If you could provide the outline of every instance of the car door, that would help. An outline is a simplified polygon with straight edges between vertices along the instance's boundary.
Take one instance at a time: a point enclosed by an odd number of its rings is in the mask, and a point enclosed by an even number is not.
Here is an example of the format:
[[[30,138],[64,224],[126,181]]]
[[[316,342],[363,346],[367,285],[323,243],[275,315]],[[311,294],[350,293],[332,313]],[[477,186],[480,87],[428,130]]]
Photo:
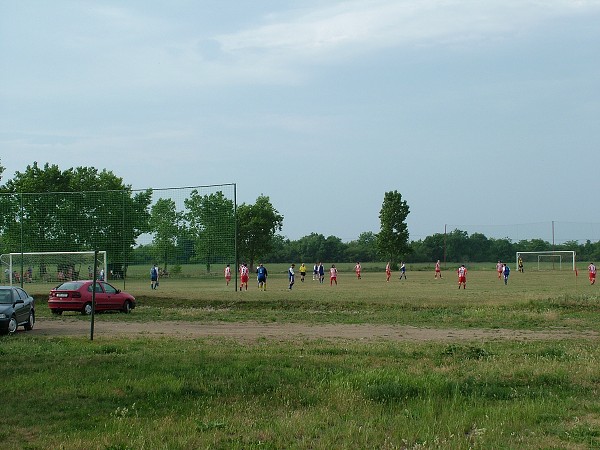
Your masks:
[[[104,310],[109,309],[109,302],[106,294],[105,293],[101,283],[97,282],[95,286],[95,307],[96,311],[100,311]],[[88,287],[88,291],[90,294],[90,299],[91,301],[92,287],[92,283]]]
[[[14,308],[16,317],[18,323],[23,323],[28,319],[29,315],[29,305],[27,299],[27,295],[22,289],[18,288],[14,288],[12,291],[13,295]]]
[[[106,296],[107,305],[107,309],[120,309],[120,301],[119,296],[116,289],[111,285],[107,283],[102,283],[103,288]]]

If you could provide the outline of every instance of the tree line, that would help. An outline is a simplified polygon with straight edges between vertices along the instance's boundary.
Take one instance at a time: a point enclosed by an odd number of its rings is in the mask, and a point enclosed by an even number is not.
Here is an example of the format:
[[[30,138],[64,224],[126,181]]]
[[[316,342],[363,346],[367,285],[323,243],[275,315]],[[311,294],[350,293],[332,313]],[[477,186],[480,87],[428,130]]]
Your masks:
[[[254,203],[237,205],[220,191],[205,195],[194,188],[184,201],[184,210],[178,210],[172,198],[160,198],[154,201],[152,189],[134,191],[112,172],[88,167],[78,167],[62,171],[55,165],[34,163],[0,186],[0,251],[4,253],[18,251],[83,251],[101,249],[108,251],[112,265],[109,269],[124,271],[128,264],[158,264],[166,270],[172,265],[195,263],[205,264],[209,272],[213,264],[235,263],[235,256],[253,266],[257,262],[363,262],[389,261],[432,262],[437,260],[453,262],[483,262],[513,259],[517,251],[576,250],[579,260],[600,260],[600,242],[568,242],[555,246],[541,239],[523,240],[514,242],[507,238],[497,239],[456,229],[448,233],[437,233],[420,240],[410,241],[406,219],[411,209],[398,191],[385,192],[381,208],[379,232],[366,231],[350,242],[343,242],[339,237],[320,234],[316,231],[293,241],[281,234],[284,218],[271,203],[269,197],[261,194]],[[151,236],[151,242],[140,246],[138,242],[143,233]],[[0,180],[4,170],[0,163]]]

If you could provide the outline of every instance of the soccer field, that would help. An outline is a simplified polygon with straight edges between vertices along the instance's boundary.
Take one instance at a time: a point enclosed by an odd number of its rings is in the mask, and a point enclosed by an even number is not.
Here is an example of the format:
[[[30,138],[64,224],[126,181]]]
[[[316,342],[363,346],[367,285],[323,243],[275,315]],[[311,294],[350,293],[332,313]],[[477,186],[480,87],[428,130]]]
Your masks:
[[[10,448],[514,448],[592,448],[600,445],[600,402],[595,394],[600,387],[599,312],[597,286],[590,286],[586,278],[571,271],[512,273],[507,286],[486,266],[468,273],[467,290],[459,290],[455,271],[445,270],[442,280],[434,280],[433,271],[408,270],[406,281],[396,275],[386,284],[384,272],[364,272],[360,280],[341,264],[337,287],[312,281],[312,275],[289,290],[284,266],[268,266],[270,273],[267,292],[259,291],[252,279],[248,291],[238,292],[220,276],[161,280],[158,291],[150,290],[149,279],[128,279],[124,287],[138,298],[138,307],[130,314],[101,314],[96,317],[99,330],[107,322],[127,328],[138,323],[163,329],[159,334],[100,335],[93,342],[86,336],[56,336],[22,332],[2,340],[0,376],[8,381],[0,412],[6,419],[0,426],[0,440]],[[472,339],[417,340],[411,339],[326,337],[267,335],[247,339],[209,335],[179,338],[168,331],[179,324],[189,326],[253,323],[348,327],[369,324],[375,327],[408,326],[423,330],[444,330],[446,335],[473,330],[513,330],[500,339],[485,339],[474,333]],[[39,327],[55,322],[67,327],[90,319],[75,313],[52,318],[42,299],[49,286],[31,285],[38,299]],[[545,330],[561,330],[556,338],[540,332]],[[532,332],[525,340],[522,331]]]

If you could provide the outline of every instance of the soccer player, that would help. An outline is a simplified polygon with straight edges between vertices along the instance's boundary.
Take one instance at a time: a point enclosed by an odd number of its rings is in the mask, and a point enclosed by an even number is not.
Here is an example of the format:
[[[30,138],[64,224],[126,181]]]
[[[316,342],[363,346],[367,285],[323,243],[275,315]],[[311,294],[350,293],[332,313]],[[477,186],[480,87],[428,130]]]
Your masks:
[[[401,280],[404,276],[404,279],[406,279],[406,267],[404,262],[401,262],[400,271],[400,275],[399,279]]]
[[[228,286],[231,280],[231,269],[230,264],[227,264],[225,269],[224,270],[224,274],[226,281],[226,285]]]
[[[264,267],[262,263],[258,266],[257,270],[257,274],[258,286],[259,290],[267,291],[266,290],[267,278],[268,272],[267,274],[267,269]]]
[[[437,260],[436,264],[435,265],[435,273],[434,278],[438,279],[438,274],[440,279],[442,278],[441,272],[440,261],[441,260]]]
[[[319,277],[319,281],[321,284],[324,283],[325,274],[325,270],[323,265],[320,261],[318,269]]]
[[[596,274],[596,267],[592,261],[588,267],[588,269],[590,284],[593,285],[595,284]]]
[[[520,256],[519,255],[518,262],[518,272],[524,273],[524,269],[522,257]]]
[[[356,275],[357,275],[357,279],[361,279],[361,266],[360,262],[357,262],[354,269],[355,269]]]
[[[241,283],[240,287],[240,291],[242,291],[242,289],[245,285],[245,290],[248,290],[249,270],[246,264],[247,263],[242,263],[242,264],[240,268],[240,279]]]
[[[330,269],[330,286],[332,286],[335,281],[336,286],[337,284],[337,273],[338,273],[337,269],[333,263]]]
[[[301,282],[304,282],[306,274],[306,267],[304,263],[301,263],[301,265],[299,269],[301,278]]]
[[[502,260],[498,260],[498,262],[496,266],[498,277],[498,279],[501,279],[503,271],[503,265],[501,261]]]
[[[467,270],[464,264],[459,267],[457,271],[458,277],[458,286],[459,290],[462,284],[464,290],[465,288],[466,290],[466,280]]]
[[[295,281],[295,274],[294,270],[295,264],[292,263],[288,270],[289,286],[289,291],[290,289],[291,291]]]
[[[317,280],[319,277],[319,268],[318,263],[315,263],[313,267],[313,281]]]
[[[510,272],[510,269],[508,265],[507,264],[503,264],[503,273],[504,281],[505,285],[507,285]]]
[[[391,266],[390,262],[388,262],[385,269],[386,275],[386,282],[389,282],[391,275]]]
[[[159,272],[156,264],[154,264],[150,271],[151,283],[151,289],[156,289],[158,285]],[[103,273],[101,271],[101,277],[103,277]]]

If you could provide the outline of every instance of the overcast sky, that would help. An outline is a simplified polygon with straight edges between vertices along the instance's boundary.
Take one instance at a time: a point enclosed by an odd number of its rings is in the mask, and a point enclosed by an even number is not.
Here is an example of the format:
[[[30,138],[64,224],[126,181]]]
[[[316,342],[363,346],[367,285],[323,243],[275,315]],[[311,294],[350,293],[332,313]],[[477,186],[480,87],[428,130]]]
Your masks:
[[[54,1],[4,0],[0,1],[0,163],[6,168],[2,183],[34,162],[58,164],[62,170],[83,165],[109,170],[135,189],[237,182],[238,202],[252,203],[263,192],[284,217],[283,234],[294,240],[313,232],[354,240],[362,231],[379,231],[379,213],[385,191],[398,190],[411,208],[408,222],[411,240],[444,231],[444,225],[517,239],[512,230],[539,223],[548,232],[552,221],[600,224],[598,201],[600,121],[600,0],[365,0],[353,1],[293,0]],[[563,239],[599,238],[595,236],[572,236]]]

